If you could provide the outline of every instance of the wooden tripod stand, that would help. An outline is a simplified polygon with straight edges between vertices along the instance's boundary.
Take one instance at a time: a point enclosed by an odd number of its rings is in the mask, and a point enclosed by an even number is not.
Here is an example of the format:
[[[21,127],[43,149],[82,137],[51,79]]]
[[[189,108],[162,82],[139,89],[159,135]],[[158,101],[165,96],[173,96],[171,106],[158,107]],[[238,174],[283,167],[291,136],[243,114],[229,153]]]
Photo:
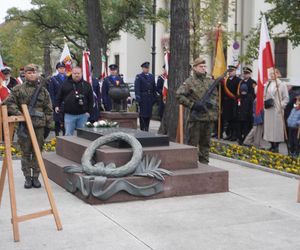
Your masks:
[[[0,179],[0,206],[2,198],[5,181],[6,173],[8,174],[8,179],[10,200],[11,210],[12,219],[11,219],[13,230],[14,241],[20,241],[19,228],[18,223],[40,217],[48,215],[53,214],[56,224],[57,230],[62,230],[62,226],[49,182],[47,174],[35,133],[33,127],[27,106],[28,105],[22,105],[23,115],[19,116],[12,116],[8,117],[7,105],[1,107],[2,112],[1,123],[0,129],[2,134],[2,125],[3,127],[4,134],[5,156],[3,162],[1,174]],[[47,194],[51,209],[20,216],[17,215],[17,210],[15,188],[14,183],[12,162],[11,147],[11,143],[13,135],[14,127],[14,123],[25,122],[27,126],[30,138],[31,139],[35,155],[40,169],[44,184]]]

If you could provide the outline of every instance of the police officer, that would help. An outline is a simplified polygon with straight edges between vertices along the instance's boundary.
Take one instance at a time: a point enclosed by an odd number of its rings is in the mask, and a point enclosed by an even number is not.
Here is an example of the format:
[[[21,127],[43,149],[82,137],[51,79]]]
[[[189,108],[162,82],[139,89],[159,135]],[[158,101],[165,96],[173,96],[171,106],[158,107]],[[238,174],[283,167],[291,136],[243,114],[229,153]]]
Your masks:
[[[5,77],[4,81],[4,85],[10,90],[12,90],[18,83],[16,79],[11,76],[11,68],[6,66],[7,67],[2,68],[1,71],[4,75]]]
[[[217,98],[217,89],[215,89],[213,93],[209,99],[209,103],[203,102],[203,97],[208,90],[212,83],[212,80],[206,76],[206,64],[205,60],[201,58],[197,58],[193,63],[193,74],[177,89],[176,96],[180,104],[181,104],[190,109],[188,121],[188,144],[193,146],[198,147],[198,157],[200,162],[207,164],[209,161],[209,153],[211,130],[213,124],[217,119],[218,115]]]
[[[228,71],[229,75],[225,78],[223,83],[222,86],[222,119],[224,122],[224,126],[226,127],[226,131],[227,137],[224,139],[233,141],[237,140],[237,108],[238,102],[237,104],[239,86],[241,85],[242,81],[243,80],[236,76],[236,73],[237,67],[233,65],[229,65],[228,67]]]
[[[142,69],[142,73],[137,75],[135,81],[134,85],[135,91],[136,100],[138,104],[139,108],[140,129],[144,131],[148,131],[149,129],[150,120],[152,116],[152,108],[154,103],[156,99],[156,91],[155,80],[153,75],[149,73],[149,68],[150,64],[149,62],[145,62],[141,65]]]
[[[25,104],[29,105],[35,93],[36,89],[39,89],[35,104],[31,116],[32,122],[40,149],[42,150],[44,139],[49,133],[53,119],[53,113],[51,100],[48,92],[45,87],[38,88],[39,82],[38,77],[37,66],[33,64],[30,64],[24,67],[25,77],[25,82],[16,86],[12,91],[10,95],[4,104],[6,104],[8,108],[8,115],[21,115],[21,105]],[[40,171],[33,149],[31,140],[26,129],[24,134],[17,139],[22,152],[21,164],[23,173],[25,177],[25,182],[24,187],[29,188],[33,187],[40,188],[41,184],[38,179]]]
[[[246,84],[248,89],[248,93],[253,99],[254,101],[255,97],[255,93],[254,90],[256,85],[257,85],[256,81],[252,79],[251,75],[252,73],[252,69],[248,67],[243,67],[243,84]]]
[[[54,106],[57,102],[56,98],[62,85],[67,78],[65,64],[62,62],[58,62],[56,65],[56,70],[59,72],[54,76],[52,77],[48,85],[48,90],[52,101],[53,107],[54,110]],[[63,124],[64,117],[63,114],[63,103],[60,108],[60,112],[58,113],[54,112],[53,116],[55,123],[55,135],[59,137],[59,133],[62,129],[63,135],[65,135],[65,130]]]
[[[102,101],[106,112],[107,111],[111,111],[112,109],[112,101],[109,95],[109,92],[110,88],[117,86],[125,86],[123,79],[118,75],[118,65],[116,64],[111,64],[110,66],[109,64],[110,75],[103,80],[102,89],[101,88],[102,97]]]

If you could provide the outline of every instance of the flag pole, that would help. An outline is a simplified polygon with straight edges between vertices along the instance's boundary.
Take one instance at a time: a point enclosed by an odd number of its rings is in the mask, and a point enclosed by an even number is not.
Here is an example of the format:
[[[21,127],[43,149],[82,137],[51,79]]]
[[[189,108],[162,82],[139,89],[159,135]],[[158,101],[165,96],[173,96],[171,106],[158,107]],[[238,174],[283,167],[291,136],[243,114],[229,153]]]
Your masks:
[[[276,89],[279,101],[280,108],[280,112],[283,123],[284,135],[285,141],[287,148],[289,154],[288,140],[287,131],[284,117],[283,108],[281,103],[282,97],[281,99],[281,95],[279,91],[278,80],[276,73],[276,70],[274,65],[273,70],[273,71],[275,78]]]
[[[219,94],[218,111],[218,140],[222,139],[221,138],[221,111],[222,109],[221,104],[221,100],[222,96],[221,98],[222,93],[221,88],[221,84],[219,84]],[[220,22],[218,22],[217,31],[219,33],[220,32],[222,23]],[[218,40],[219,38],[219,34],[218,35]],[[217,40],[217,42],[216,45],[218,42]]]

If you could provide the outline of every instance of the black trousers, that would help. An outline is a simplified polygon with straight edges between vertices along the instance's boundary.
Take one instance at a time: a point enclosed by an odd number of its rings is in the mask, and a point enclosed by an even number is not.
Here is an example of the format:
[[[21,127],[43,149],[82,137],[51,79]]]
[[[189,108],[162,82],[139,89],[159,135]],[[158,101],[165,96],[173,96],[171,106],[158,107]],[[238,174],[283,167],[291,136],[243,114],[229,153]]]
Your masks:
[[[149,131],[150,117],[141,117],[140,115],[139,119],[140,123],[140,129],[143,131]]]
[[[294,154],[294,153],[299,154],[299,142],[297,137],[298,133],[298,128],[290,128],[289,126],[288,132],[289,130],[288,137],[288,142],[290,150],[290,152]]]

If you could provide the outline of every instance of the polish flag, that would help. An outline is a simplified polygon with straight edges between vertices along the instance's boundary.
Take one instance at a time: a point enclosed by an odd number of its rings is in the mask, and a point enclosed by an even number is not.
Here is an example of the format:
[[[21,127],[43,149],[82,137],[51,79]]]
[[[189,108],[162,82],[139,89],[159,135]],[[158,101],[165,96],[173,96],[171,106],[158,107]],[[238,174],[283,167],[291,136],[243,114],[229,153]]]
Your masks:
[[[260,45],[259,49],[258,68],[257,95],[256,114],[258,114],[262,111],[263,107],[264,99],[263,101],[264,92],[264,88],[265,86],[268,82],[268,69],[273,68],[274,68],[274,63],[272,54],[271,43],[265,16],[263,16],[262,19],[260,35]]]
[[[90,83],[91,84],[92,84],[91,69],[91,63],[89,58],[90,54],[90,52],[88,51],[83,51],[82,64],[83,80],[84,80]]]
[[[105,77],[109,76],[108,75],[107,63],[105,55],[102,55],[102,66],[101,79],[102,81]]]
[[[72,67],[72,60],[71,56],[70,51],[67,44],[65,43],[63,51],[61,55],[60,62],[63,62],[65,64],[66,68],[66,73],[68,76],[71,75]]]
[[[168,81],[169,67],[170,53],[171,52],[167,51],[166,50],[164,58],[165,66],[165,71],[166,71],[164,79],[164,84],[162,93],[164,98],[168,97],[167,96],[168,90]]]

